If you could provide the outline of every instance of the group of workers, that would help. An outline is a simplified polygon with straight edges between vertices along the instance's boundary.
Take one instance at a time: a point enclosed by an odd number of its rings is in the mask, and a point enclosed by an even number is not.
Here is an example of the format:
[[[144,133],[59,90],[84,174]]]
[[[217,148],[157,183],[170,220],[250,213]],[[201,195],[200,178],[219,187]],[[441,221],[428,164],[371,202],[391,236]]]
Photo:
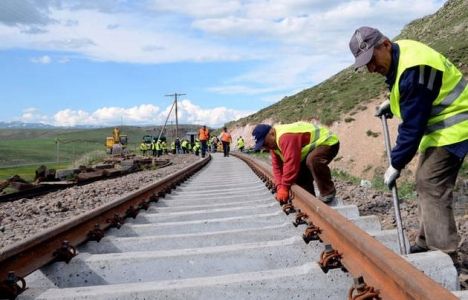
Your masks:
[[[369,27],[360,27],[354,32],[349,43],[350,50],[355,58],[354,69],[366,66],[370,73],[378,73],[383,76],[390,92],[390,99],[385,101],[377,108],[375,116],[381,118],[390,118],[394,115],[401,119],[396,140],[396,145],[391,151],[390,165],[384,175],[384,183],[392,190],[401,172],[419,151],[420,155],[416,176],[416,186],[420,228],[415,243],[410,248],[410,253],[440,250],[450,255],[456,266],[468,267],[466,257],[461,264],[457,256],[457,249],[460,238],[458,234],[452,207],[454,185],[464,159],[468,151],[468,93],[467,82],[458,68],[440,53],[422,43],[411,40],[401,40],[393,42],[377,29]],[[291,185],[296,182],[315,196],[313,184],[314,180],[319,190],[319,199],[326,203],[333,201],[336,193],[328,165],[339,151],[339,138],[323,126],[302,122],[272,126],[265,124],[257,124],[252,134],[256,141],[255,150],[266,149],[271,153],[273,171],[276,187],[276,199],[280,202],[288,202]]]
[[[222,144],[224,157],[228,157],[230,152],[230,145],[232,141],[232,135],[228,132],[227,127],[224,127],[219,137],[212,135],[211,137],[208,129],[205,124],[203,127],[199,129],[198,136],[199,141],[200,139],[201,145],[201,153],[202,159],[208,150],[208,145],[212,146],[211,147],[211,152],[216,152],[218,146],[220,140]]]
[[[165,140],[155,139],[152,140],[151,144],[148,144],[144,141],[142,141],[139,147],[140,152],[145,156],[148,155],[152,155],[158,157],[169,152],[173,154],[184,154],[193,153],[198,156],[201,152],[201,157],[204,158],[207,152],[216,152],[218,147],[221,143],[225,157],[229,157],[230,145],[232,142],[232,137],[225,126],[219,137],[211,134],[205,124],[203,127],[199,129],[197,137],[192,144],[187,138],[180,139],[178,138],[171,142],[169,149]],[[240,151],[244,150],[245,143],[243,138],[239,137],[237,140],[237,146]]]
[[[164,154],[168,154],[167,143],[165,140],[156,139],[158,140],[154,139],[153,140],[150,145],[146,144],[143,140],[141,143],[139,147],[140,150],[144,156],[148,155],[152,155],[158,157]]]

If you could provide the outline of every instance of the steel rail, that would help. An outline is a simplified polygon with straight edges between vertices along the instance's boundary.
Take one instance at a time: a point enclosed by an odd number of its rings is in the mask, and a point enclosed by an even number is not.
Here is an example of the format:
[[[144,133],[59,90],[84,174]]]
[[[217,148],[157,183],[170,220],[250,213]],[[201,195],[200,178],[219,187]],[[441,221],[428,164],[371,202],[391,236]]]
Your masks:
[[[312,223],[320,229],[319,237],[326,244],[331,244],[333,249],[338,251],[342,265],[351,273],[354,278],[363,277],[366,284],[379,291],[379,296],[383,299],[404,300],[402,299],[441,300],[457,299],[452,293],[427,276],[404,259],[380,243],[337,212],[297,185],[293,185],[292,190],[294,197],[292,201],[293,206],[298,209],[307,216],[308,224]],[[271,167],[265,163],[257,161],[244,154],[232,154],[248,164],[265,183],[267,187],[272,188],[274,184]]]
[[[191,164],[187,167],[173,174],[154,183],[147,185],[135,192],[117,199],[93,210],[86,214],[77,216],[68,221],[55,226],[36,235],[5,248],[0,251],[0,298],[14,298],[15,291],[22,291],[23,287],[16,282],[22,282],[24,277],[45,265],[54,261],[69,261],[76,253],[74,247],[89,240],[100,240],[104,230],[110,227],[120,227],[125,217],[136,217],[139,209],[147,209],[149,202],[157,200],[162,197],[199,170],[210,161],[211,155],[204,159]]]

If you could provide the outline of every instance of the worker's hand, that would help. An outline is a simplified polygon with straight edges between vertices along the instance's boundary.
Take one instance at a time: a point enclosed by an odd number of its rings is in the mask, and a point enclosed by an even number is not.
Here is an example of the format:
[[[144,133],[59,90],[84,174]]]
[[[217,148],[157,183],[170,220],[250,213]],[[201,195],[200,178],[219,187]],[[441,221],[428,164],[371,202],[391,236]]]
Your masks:
[[[392,189],[395,184],[396,180],[400,175],[400,171],[391,166],[386,170],[386,171],[384,175],[384,184],[388,186],[389,189]]]
[[[279,203],[284,203],[288,201],[289,197],[289,188],[288,188],[284,186],[277,186],[277,192],[275,197],[277,201],[281,202]]]
[[[390,106],[390,102],[389,100],[385,100],[385,101],[381,103],[379,107],[377,107],[375,114],[376,117],[379,117],[384,116],[389,119],[393,117]]]

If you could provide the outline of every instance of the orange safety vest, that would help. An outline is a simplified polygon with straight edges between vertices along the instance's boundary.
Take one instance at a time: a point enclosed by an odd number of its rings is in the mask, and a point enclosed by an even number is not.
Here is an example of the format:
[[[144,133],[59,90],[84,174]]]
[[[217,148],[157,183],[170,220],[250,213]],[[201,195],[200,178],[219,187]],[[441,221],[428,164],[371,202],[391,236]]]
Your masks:
[[[209,132],[207,128],[205,129],[201,128],[200,127],[198,136],[200,141],[207,141],[209,138]]]
[[[222,141],[224,142],[228,142],[230,143],[232,139],[230,133],[226,132],[223,132],[221,138]]]

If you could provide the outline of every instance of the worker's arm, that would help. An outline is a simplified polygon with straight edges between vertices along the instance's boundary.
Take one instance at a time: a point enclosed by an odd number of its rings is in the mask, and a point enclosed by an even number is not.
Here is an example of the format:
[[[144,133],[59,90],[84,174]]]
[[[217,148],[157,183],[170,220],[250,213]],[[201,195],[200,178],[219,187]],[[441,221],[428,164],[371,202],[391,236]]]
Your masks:
[[[272,167],[274,178],[274,182],[276,187],[279,188],[281,184],[282,180],[282,173],[283,163],[280,157],[272,150],[270,151]]]
[[[301,160],[301,154],[303,134],[298,134],[286,133],[288,134],[283,134],[279,140],[279,144],[282,151],[283,158],[282,179],[281,185],[285,186],[289,189],[295,182],[297,178],[299,172]]]
[[[391,156],[391,164],[395,169],[400,170],[404,168],[413,158],[426,129],[430,115],[433,101],[437,98],[442,84],[442,72],[427,66],[420,68],[420,66],[416,66],[405,71],[400,78],[400,109],[402,121],[398,128],[398,136],[396,142],[396,146],[392,149]],[[435,73],[435,76],[431,76],[431,72]]]

